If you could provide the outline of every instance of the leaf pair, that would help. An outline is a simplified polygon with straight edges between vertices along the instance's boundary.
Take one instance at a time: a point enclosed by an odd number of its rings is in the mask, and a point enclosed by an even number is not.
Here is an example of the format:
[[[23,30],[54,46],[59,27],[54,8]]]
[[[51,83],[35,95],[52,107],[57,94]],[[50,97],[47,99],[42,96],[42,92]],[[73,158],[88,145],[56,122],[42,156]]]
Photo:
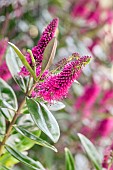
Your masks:
[[[6,143],[8,145],[13,148],[17,149],[19,153],[20,152],[26,152],[26,150],[28,150],[34,146],[35,142],[32,140],[26,137],[25,137],[19,133],[14,133],[16,134],[12,134],[8,139]],[[12,156],[11,155],[9,152],[5,151],[5,152],[0,158],[0,165],[3,165],[7,167],[11,167],[15,164],[19,162],[19,161]],[[36,135],[38,138],[40,135],[40,130],[36,130],[31,132]]]
[[[27,102],[28,108],[35,122],[40,128],[42,130],[55,142],[58,140],[60,134],[58,125],[55,119],[46,106],[43,104],[38,103],[32,99],[27,98]],[[6,146],[7,151],[14,157],[23,163],[32,168],[35,169],[43,170],[44,169],[42,165],[38,162],[36,162],[27,156],[24,155],[15,149],[9,146]],[[57,151],[56,148],[40,138],[31,133],[25,129],[21,127],[15,126],[14,127],[16,130],[18,132],[24,136],[30,139],[35,142],[35,143],[40,145],[43,146],[47,147],[55,151]]]
[[[48,109],[44,104],[40,103],[37,102],[32,99],[27,98],[27,103],[28,109],[30,112],[33,119],[39,128],[45,132],[54,142],[57,142],[58,139],[60,134],[59,127],[55,119],[51,113]],[[20,152],[15,149],[14,149],[10,146],[7,145],[6,148],[9,153],[14,157],[21,162],[34,169],[44,170],[43,166],[39,163],[41,162],[36,162],[27,156],[24,155]],[[48,143],[42,139],[33,134],[22,127],[20,126],[14,126],[15,130],[21,134],[22,135],[34,141],[34,143],[38,144],[42,146],[44,146],[53,150],[56,152],[57,152],[56,148]]]
[[[55,151],[56,153],[57,151],[57,149],[53,146],[49,144],[49,143],[42,139],[38,137],[32,133],[20,126],[21,127],[17,126],[14,126],[15,130],[24,136],[30,139],[36,143],[37,144],[51,149]]]
[[[42,166],[40,162],[36,161],[35,161],[27,156],[19,152],[15,149],[7,145],[5,147],[10,154],[21,162],[35,170],[45,170],[43,166]],[[70,149],[65,148],[65,152],[66,166],[66,170],[75,170],[74,159],[70,151],[68,150]],[[6,169],[2,169],[4,170],[8,170],[7,167]]]

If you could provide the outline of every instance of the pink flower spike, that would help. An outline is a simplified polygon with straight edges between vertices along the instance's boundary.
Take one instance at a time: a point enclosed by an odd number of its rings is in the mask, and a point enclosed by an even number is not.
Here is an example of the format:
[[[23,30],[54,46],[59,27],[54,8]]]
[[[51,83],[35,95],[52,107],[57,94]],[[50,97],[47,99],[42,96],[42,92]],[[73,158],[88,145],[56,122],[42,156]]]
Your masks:
[[[74,81],[74,80],[78,78],[83,67],[84,66],[89,62],[90,58],[91,57],[86,56],[82,57],[77,60],[71,62],[65,65],[62,71],[58,74],[49,76],[45,81],[39,84],[38,83],[35,89],[35,92],[33,92],[33,97],[42,97],[45,100],[49,102],[53,101],[51,100],[56,100],[56,101],[61,99],[65,96],[66,96],[70,87]],[[35,93],[35,96],[34,95]]]
[[[105,138],[110,135],[110,134],[113,130],[113,118],[106,118],[104,119],[97,124],[94,130],[94,132],[92,136],[95,140],[97,137]]]
[[[37,76],[39,76],[41,68],[41,66],[40,66],[42,62],[43,56],[44,51],[46,47],[51,40],[55,35],[56,30],[58,26],[58,22],[59,22],[58,18],[55,18],[55,20],[54,18],[46,28],[42,34],[42,35],[39,41],[38,42],[37,46],[33,47],[32,50],[33,55],[35,60],[37,69],[39,71],[36,71]],[[21,69],[20,73],[19,74],[23,76],[25,76],[29,75],[29,73],[25,67],[24,65]],[[26,58],[31,67],[33,67],[33,66],[30,54],[28,52],[26,55]]]
[[[91,113],[91,110],[100,92],[100,88],[98,84],[94,82],[92,84],[85,86],[83,95],[82,95],[79,97],[78,98],[75,103],[75,108],[77,111],[81,110],[84,114],[85,117],[89,117]]]

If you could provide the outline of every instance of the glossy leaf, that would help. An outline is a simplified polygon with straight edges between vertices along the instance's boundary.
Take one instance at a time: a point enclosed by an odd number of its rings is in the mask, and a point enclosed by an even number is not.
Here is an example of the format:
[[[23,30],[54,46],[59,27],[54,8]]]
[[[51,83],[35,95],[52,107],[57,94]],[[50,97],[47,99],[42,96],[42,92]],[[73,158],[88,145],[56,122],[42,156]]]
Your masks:
[[[18,160],[23,163],[27,166],[35,170],[45,170],[41,164],[40,162],[36,161],[35,161],[29,157],[23,154],[17,150],[7,145],[5,147],[10,154]]]
[[[56,153],[57,151],[57,149],[53,146],[51,145],[47,142],[33,134],[22,127],[20,126],[21,127],[17,126],[14,126],[14,127],[16,130],[18,132],[24,136],[25,136],[32,140],[37,144],[51,149],[55,151]]]
[[[9,42],[10,47],[11,46],[18,56],[23,64],[34,78],[35,80],[36,78],[36,77],[35,73],[27,61],[25,57],[21,52],[13,43]]]
[[[6,124],[4,116],[1,114],[0,115],[0,142],[2,140],[5,134],[6,128]]]
[[[53,61],[56,51],[57,45],[57,39],[54,37],[48,44],[44,51],[43,59],[41,69],[43,70],[41,71],[46,70],[51,66],[51,65]]]
[[[4,80],[0,78],[0,103],[2,108],[2,106],[6,108],[7,108],[7,107],[11,109],[17,110],[18,108],[17,99],[15,94],[13,90]]]
[[[17,134],[12,134],[8,139],[6,142],[6,144],[19,150],[20,151],[24,151],[28,150],[32,147],[34,146],[35,142],[34,141],[30,139],[25,137],[19,133],[15,133]],[[40,130],[35,130],[31,132],[38,137],[39,137],[41,133],[40,134]]]
[[[82,134],[78,134],[79,137],[84,149],[85,149],[86,152],[89,158],[90,158],[94,165],[97,170],[102,170],[100,157],[101,157],[97,151],[95,147],[92,142],[83,135]]]
[[[66,166],[66,170],[75,170],[74,159],[69,149],[67,148],[65,148],[65,158]]]
[[[6,108],[0,108],[0,114],[1,114],[9,121],[11,121],[15,113],[14,111]]]
[[[22,65],[22,64],[18,56],[15,52],[11,47],[9,47],[6,54],[6,62],[11,74],[13,78],[20,87],[23,92],[26,92],[26,88],[28,80],[28,78],[23,77],[19,75],[20,69]]]
[[[10,106],[11,105],[7,103],[4,99],[0,99],[0,104],[1,108],[5,108],[14,109]]]
[[[58,141],[60,134],[60,130],[58,124],[56,120],[45,104],[37,102],[33,99],[27,98],[26,102],[27,100],[27,103],[28,109],[31,115],[31,116],[38,127],[49,137],[50,137],[50,138],[54,143]]]
[[[65,108],[65,105],[61,102],[55,102],[52,104],[48,104],[48,106],[49,110],[53,111],[57,111]]]

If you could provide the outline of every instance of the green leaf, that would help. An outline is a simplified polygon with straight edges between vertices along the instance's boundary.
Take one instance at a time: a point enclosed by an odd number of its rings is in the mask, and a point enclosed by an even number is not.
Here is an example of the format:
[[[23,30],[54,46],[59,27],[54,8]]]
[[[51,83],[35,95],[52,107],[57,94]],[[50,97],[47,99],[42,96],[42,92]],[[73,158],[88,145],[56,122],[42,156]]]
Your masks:
[[[66,170],[75,170],[74,159],[69,149],[67,148],[65,148],[65,156],[66,166]]]
[[[32,147],[34,146],[35,142],[34,141],[30,139],[25,137],[19,133],[15,133],[17,134],[12,134],[8,139],[6,142],[6,144],[10,145],[10,146],[15,148],[19,150],[20,151],[24,151],[28,150]],[[31,132],[38,137],[39,137],[41,133],[40,130],[35,130]]]
[[[17,133],[12,135],[8,138],[8,139],[6,143],[7,144],[10,146],[15,148],[19,150],[20,151],[25,151],[29,149],[34,146],[34,142],[29,139],[22,136],[21,134]]]
[[[57,102],[59,101],[52,103],[54,104],[49,104],[48,106],[49,110],[53,111],[57,111],[62,109],[66,107],[65,106],[62,102]]]
[[[14,111],[6,108],[0,108],[0,113],[9,121],[11,121],[15,113]]]
[[[46,70],[51,66],[51,65],[53,61],[56,51],[57,45],[57,39],[54,37],[55,38],[51,38],[53,39],[49,42],[44,51],[43,59],[41,69],[43,70],[41,71]]]
[[[102,156],[100,156],[92,142],[83,135],[79,133],[78,135],[83,146],[88,156],[93,163],[96,169],[98,170],[102,170],[101,164],[101,160],[100,157]]]
[[[20,87],[23,92],[26,92],[26,88],[28,81],[28,76],[27,78],[25,77],[21,77],[23,76],[19,75],[20,69],[22,66],[21,60],[19,58],[15,51],[10,47],[9,47],[6,53],[6,62],[9,69],[13,78]]]
[[[0,99],[0,104],[1,108],[5,108],[14,109],[10,106],[11,105],[7,103],[4,99]]]
[[[36,144],[49,148],[55,151],[56,153],[57,151],[57,149],[53,146],[51,145],[47,142],[33,134],[22,127],[20,126],[21,127],[17,126],[14,126],[15,130],[24,136],[34,141],[35,141]]]
[[[6,130],[6,124],[4,116],[1,114],[0,115],[0,140],[1,142],[5,134]]]
[[[4,166],[1,166],[0,164],[0,170],[10,170],[10,169]]]
[[[25,57],[21,52],[13,43],[9,42],[10,47],[11,46],[18,56],[23,64],[34,78],[36,81],[36,77],[35,73],[27,61]]]
[[[55,143],[57,142],[60,136],[60,130],[58,124],[56,120],[45,104],[37,102],[33,99],[27,98],[26,100],[29,112],[30,112],[31,116],[33,119],[36,125],[49,137],[50,137],[51,140]]]
[[[1,103],[0,101],[1,107],[4,106],[5,108],[8,107],[10,109],[12,109],[16,111],[18,109],[18,105],[16,96],[13,90],[4,80],[0,78],[0,97],[1,101],[0,99]]]
[[[41,164],[40,162],[36,161],[35,161],[29,157],[23,154],[17,150],[7,145],[5,147],[10,154],[18,160],[23,163],[27,166],[35,170],[45,170]]]

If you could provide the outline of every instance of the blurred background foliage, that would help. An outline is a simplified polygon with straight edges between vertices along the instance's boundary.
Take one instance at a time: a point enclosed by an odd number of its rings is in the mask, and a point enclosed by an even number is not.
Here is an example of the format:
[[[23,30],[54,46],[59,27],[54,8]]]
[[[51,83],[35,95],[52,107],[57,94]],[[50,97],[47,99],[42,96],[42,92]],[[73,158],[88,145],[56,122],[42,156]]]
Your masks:
[[[80,84],[74,83],[72,87],[63,102],[66,107],[59,111],[53,111],[59,123],[61,130],[61,136],[59,142],[55,145],[58,149],[58,153],[54,153],[54,152],[36,145],[27,153],[35,160],[39,159],[47,169],[57,170],[57,169],[61,170],[65,169],[64,164],[64,147],[68,147],[74,155],[77,168],[77,170],[86,170],[91,169],[91,165],[87,157],[83,152],[79,141],[76,134],[79,132],[85,135],[96,145],[102,155],[107,146],[112,144],[113,134],[113,1],[111,0],[66,0],[68,1],[60,0],[0,0],[0,39],[8,39],[8,41],[12,42],[25,54],[26,50],[36,45],[44,27],[55,17],[59,17],[59,28],[57,32],[58,40],[58,45],[57,52],[54,64],[62,58],[70,56],[74,52],[80,53],[82,55],[91,55],[93,58],[91,63],[86,67],[78,80]],[[15,84],[10,76],[7,81],[14,88],[21,101],[22,94],[19,88]],[[12,170],[24,170],[27,168],[21,164],[17,164]],[[0,69],[2,69],[2,64],[0,61]],[[47,137],[43,134],[42,134],[43,138]]]

